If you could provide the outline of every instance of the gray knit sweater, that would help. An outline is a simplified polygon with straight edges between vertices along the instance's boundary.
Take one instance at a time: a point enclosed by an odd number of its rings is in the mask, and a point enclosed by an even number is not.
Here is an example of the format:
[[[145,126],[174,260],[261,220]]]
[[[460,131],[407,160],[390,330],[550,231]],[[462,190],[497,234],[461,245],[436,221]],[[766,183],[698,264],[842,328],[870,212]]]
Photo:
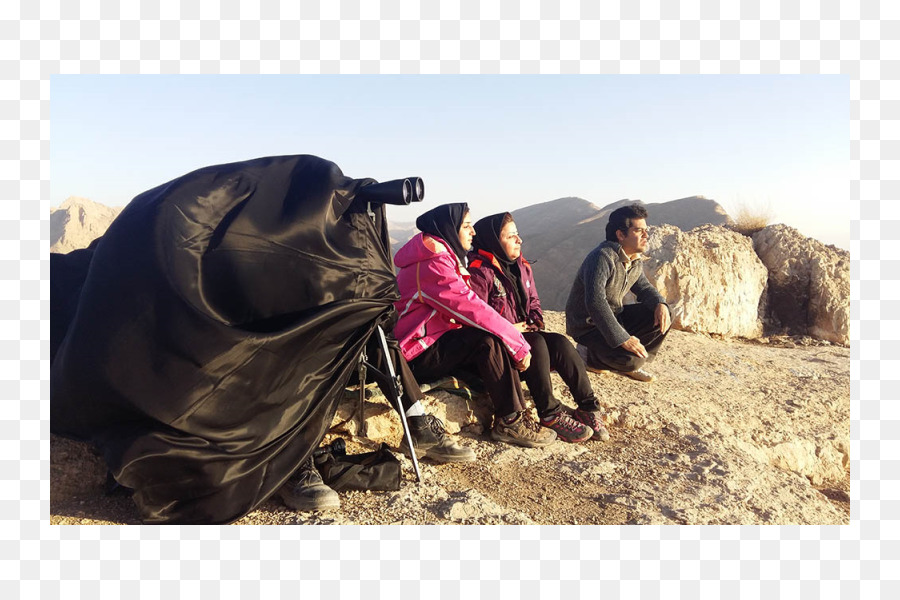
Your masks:
[[[665,300],[645,277],[640,260],[632,261],[627,271],[619,253],[621,246],[618,242],[605,241],[587,255],[575,277],[566,306],[566,332],[576,340],[595,328],[599,330],[610,347],[618,347],[631,336],[617,321],[616,316],[622,310],[624,294],[629,290],[635,293],[637,301],[653,309]]]

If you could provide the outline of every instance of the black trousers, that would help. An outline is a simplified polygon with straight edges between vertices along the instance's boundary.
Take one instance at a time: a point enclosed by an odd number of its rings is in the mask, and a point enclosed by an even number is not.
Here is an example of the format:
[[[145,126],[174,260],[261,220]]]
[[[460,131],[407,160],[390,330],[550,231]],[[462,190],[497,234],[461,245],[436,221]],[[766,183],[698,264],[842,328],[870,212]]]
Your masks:
[[[588,361],[593,365],[607,368],[611,370],[626,372],[639,369],[654,358],[666,335],[661,332],[658,325],[654,325],[654,311],[642,304],[632,304],[624,306],[622,311],[616,317],[618,321],[629,334],[638,338],[647,351],[649,357],[645,359],[630,352],[621,347],[610,347],[597,329],[575,339],[588,348]],[[671,310],[666,306],[669,311],[671,317]]]
[[[571,392],[580,409],[591,411],[595,411],[600,409],[586,372],[584,364],[571,342],[564,336],[557,333],[540,331],[525,333],[524,337],[531,347],[532,357],[530,367],[522,374],[532,395],[539,415],[544,416],[557,412],[560,408],[560,402],[553,394],[550,372],[556,370]]]
[[[518,371],[514,368],[512,359],[497,336],[470,326],[444,333],[437,342],[411,361],[409,365],[416,379],[423,381],[429,381],[450,375],[462,369],[478,373],[493,403],[495,415],[504,416],[525,409],[524,397]]]

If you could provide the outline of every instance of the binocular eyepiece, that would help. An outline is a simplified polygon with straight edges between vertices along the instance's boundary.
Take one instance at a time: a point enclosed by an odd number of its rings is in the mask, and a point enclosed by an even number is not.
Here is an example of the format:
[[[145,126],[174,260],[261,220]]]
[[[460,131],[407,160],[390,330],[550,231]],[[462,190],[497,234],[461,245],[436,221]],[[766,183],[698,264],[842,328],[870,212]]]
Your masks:
[[[424,181],[418,177],[411,177],[405,179],[401,179],[367,185],[358,190],[356,194],[357,200],[374,204],[408,205],[412,202],[421,202],[424,198]]]

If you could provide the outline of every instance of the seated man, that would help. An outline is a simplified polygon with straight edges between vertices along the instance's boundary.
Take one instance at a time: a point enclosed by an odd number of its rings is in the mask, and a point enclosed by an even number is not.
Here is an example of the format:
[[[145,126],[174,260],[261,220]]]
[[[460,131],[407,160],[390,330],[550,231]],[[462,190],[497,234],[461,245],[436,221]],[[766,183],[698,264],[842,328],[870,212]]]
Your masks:
[[[654,377],[643,369],[644,364],[654,357],[671,324],[671,312],[664,299],[645,277],[641,264],[646,258],[640,254],[646,250],[649,237],[646,222],[647,210],[639,204],[632,204],[612,211],[606,229],[606,240],[588,254],[578,271],[566,305],[566,331],[578,344],[578,349],[589,371],[613,370],[640,381],[650,382]],[[631,289],[639,303],[623,306],[624,294]]]

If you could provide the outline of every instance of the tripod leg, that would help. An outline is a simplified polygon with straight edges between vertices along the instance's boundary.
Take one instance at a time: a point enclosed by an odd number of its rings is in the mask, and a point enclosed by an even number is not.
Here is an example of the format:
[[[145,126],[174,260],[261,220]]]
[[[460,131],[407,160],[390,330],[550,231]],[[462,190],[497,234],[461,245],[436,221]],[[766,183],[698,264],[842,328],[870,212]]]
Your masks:
[[[377,331],[382,347],[384,358],[393,387],[394,387],[398,411],[406,440],[409,448],[410,456],[414,469],[415,474],[418,482],[422,482],[422,479],[417,458],[415,454],[413,441],[401,400],[402,392],[402,387],[399,382],[391,360],[388,346],[384,332],[379,324]]]
[[[360,436],[366,437],[367,433],[367,425],[364,410],[365,398],[366,368],[366,355],[364,351],[360,357],[358,368],[359,388],[359,392],[357,412],[357,416],[358,426],[357,430]]]

